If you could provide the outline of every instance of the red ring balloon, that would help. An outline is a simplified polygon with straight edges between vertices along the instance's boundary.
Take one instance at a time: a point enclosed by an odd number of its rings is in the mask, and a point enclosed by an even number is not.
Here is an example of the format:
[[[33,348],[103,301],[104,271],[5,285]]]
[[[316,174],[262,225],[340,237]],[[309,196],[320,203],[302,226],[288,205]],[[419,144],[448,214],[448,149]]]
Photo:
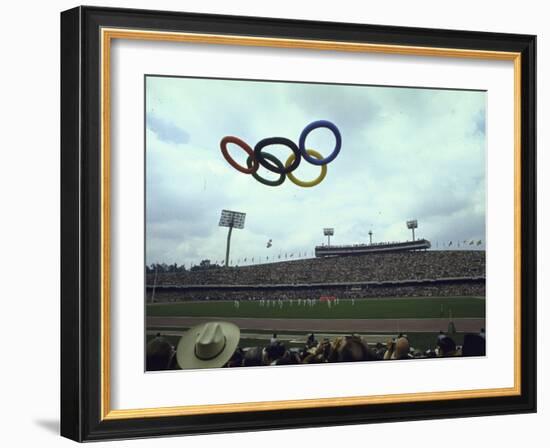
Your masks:
[[[233,136],[226,136],[221,140],[220,145],[221,151],[223,155],[226,160],[232,167],[241,172],[245,174],[251,174],[256,173],[259,167],[259,163],[254,157],[254,153],[251,147],[246,143],[242,140],[237,137]],[[232,143],[242,148],[252,159],[252,165],[250,168],[241,166],[230,157],[227,148],[227,143]]]

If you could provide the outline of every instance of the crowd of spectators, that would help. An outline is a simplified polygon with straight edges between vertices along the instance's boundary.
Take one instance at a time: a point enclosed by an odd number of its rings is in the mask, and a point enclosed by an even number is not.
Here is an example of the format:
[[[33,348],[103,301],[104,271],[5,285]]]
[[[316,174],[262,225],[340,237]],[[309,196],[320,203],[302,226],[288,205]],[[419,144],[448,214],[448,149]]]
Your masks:
[[[341,298],[434,296],[485,296],[485,251],[423,251],[417,252],[384,253],[339,257],[317,258],[247,266],[156,273],[148,272],[147,277],[147,301],[170,302],[192,300],[213,300],[312,299],[316,299],[323,295],[334,295]]]
[[[369,344],[360,335],[337,336],[332,339],[324,338],[318,341],[314,334],[309,334],[302,347],[288,347],[274,335],[269,342],[262,346],[244,347],[237,346],[230,359],[217,367],[236,367],[267,366],[345,362],[399,360],[430,358],[460,357],[473,356],[485,356],[485,332],[482,328],[479,333],[466,334],[462,345],[456,344],[452,335],[441,333],[435,337],[433,347],[425,350],[420,350],[412,346],[406,334],[400,334],[384,343]],[[148,343],[146,351],[147,363],[147,370],[172,370],[179,369],[176,353],[176,347],[172,346],[166,337],[158,335]]]
[[[345,285],[328,287],[302,286],[290,288],[266,287],[258,287],[247,289],[215,288],[188,288],[182,289],[174,288],[156,288],[154,302],[171,302],[201,300],[249,300],[253,301],[270,300],[280,300],[284,301],[301,299],[305,300],[309,299],[316,300],[325,295],[333,296],[343,299],[349,299],[375,297],[448,297],[477,296],[485,296],[485,282],[481,280],[465,280],[461,281],[442,281],[423,284],[405,286],[397,284],[393,285],[362,287]],[[152,302],[153,288],[148,288],[147,293],[147,301]]]
[[[147,273],[147,284],[163,286],[190,285],[262,285],[354,282],[375,282],[454,278],[485,278],[485,251],[418,251],[408,252],[384,253],[335,257],[317,258],[260,264],[255,265],[184,271],[179,272]]]

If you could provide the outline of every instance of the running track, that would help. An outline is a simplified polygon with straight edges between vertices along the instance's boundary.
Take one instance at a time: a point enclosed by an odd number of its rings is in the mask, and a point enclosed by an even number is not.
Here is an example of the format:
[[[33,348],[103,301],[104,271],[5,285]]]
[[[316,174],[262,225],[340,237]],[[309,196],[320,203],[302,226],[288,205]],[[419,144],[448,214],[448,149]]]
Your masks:
[[[432,332],[447,331],[449,319],[445,318],[421,319],[284,319],[262,318],[230,318],[208,317],[173,317],[149,316],[147,320],[147,328],[161,329],[163,327],[175,327],[188,328],[206,322],[220,320],[231,322],[235,324],[242,330],[270,330],[277,331],[318,332],[358,333],[373,332]],[[453,320],[457,332],[478,332],[485,324],[485,318],[457,318]]]

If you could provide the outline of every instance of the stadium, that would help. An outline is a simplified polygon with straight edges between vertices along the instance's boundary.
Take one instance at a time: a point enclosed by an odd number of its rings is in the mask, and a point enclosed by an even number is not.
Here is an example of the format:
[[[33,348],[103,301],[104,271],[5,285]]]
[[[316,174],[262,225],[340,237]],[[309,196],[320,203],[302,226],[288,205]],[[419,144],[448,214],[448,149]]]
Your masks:
[[[382,359],[390,346],[405,337],[407,341],[407,357],[413,358],[434,356],[443,337],[451,339],[453,352],[461,348],[466,339],[474,337],[478,344],[485,327],[485,250],[473,250],[430,250],[431,244],[426,239],[403,242],[316,246],[313,257],[239,266],[222,266],[207,259],[190,269],[148,267],[146,277],[147,339],[161,338],[175,345],[188,328],[216,320],[234,323],[241,331],[239,346],[242,360],[247,352],[263,352],[263,361],[239,361],[237,365],[265,365],[266,349],[274,351],[273,344],[285,347],[275,359],[270,358],[270,365],[285,357],[285,363],[297,353],[307,354],[308,344],[339,340],[353,344],[357,338]],[[330,355],[316,353],[312,362],[326,362]]]

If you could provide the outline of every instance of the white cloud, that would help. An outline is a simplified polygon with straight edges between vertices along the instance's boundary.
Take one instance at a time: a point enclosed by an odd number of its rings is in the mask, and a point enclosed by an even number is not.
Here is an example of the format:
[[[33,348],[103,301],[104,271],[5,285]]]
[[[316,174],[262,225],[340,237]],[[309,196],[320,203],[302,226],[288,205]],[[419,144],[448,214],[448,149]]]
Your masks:
[[[368,241],[368,231],[372,228],[376,240],[403,240],[410,237],[404,221],[416,217],[419,221],[418,235],[434,240],[485,239],[485,92],[307,84],[148,77],[147,82],[147,113],[184,131],[190,138],[179,143],[158,136],[152,128],[147,131],[147,262],[196,263],[204,258],[222,260],[225,249],[226,230],[218,227],[219,212],[224,208],[247,212],[246,229],[233,231],[232,259],[239,259],[310,251],[323,240],[322,227],[335,227],[334,243],[355,243]],[[328,167],[328,174],[322,184],[310,189],[300,188],[287,180],[279,187],[266,187],[232,168],[222,156],[218,143],[224,135],[237,135],[253,146],[264,137],[284,136],[296,142],[303,127],[316,119],[330,119],[340,128],[343,142],[341,153]],[[327,156],[335,141],[329,131],[319,130],[308,136],[307,145]],[[303,160],[295,174],[304,179],[314,178],[320,170]],[[230,145],[230,153],[241,164],[245,163],[245,152]],[[284,161],[288,157],[289,149],[269,147],[269,151]],[[277,176],[262,169],[259,174],[273,178]],[[271,248],[265,248],[268,239],[274,240]]]

